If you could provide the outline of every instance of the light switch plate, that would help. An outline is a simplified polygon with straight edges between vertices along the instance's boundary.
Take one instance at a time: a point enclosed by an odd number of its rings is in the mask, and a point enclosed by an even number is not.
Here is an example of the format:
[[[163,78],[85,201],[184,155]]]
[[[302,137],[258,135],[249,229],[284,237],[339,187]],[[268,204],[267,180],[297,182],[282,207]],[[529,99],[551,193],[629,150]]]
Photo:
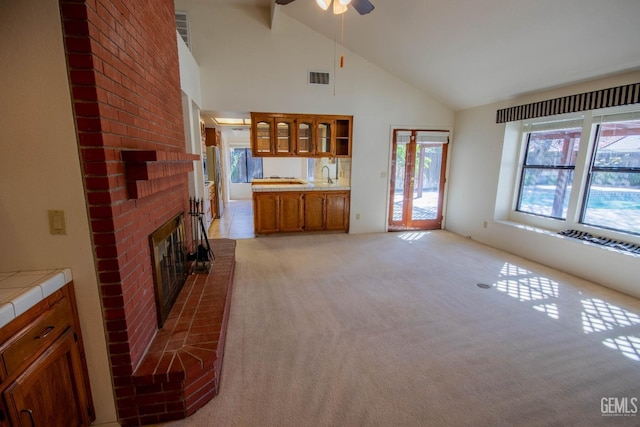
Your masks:
[[[63,210],[49,210],[48,213],[49,218],[49,222],[50,234],[55,235],[66,235],[66,225],[65,218]]]

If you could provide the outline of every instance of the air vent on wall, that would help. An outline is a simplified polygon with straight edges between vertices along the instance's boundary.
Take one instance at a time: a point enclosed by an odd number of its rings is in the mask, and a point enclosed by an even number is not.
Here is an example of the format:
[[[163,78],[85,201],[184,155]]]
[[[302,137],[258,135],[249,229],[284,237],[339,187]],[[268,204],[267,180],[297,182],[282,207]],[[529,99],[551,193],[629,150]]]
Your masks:
[[[311,84],[325,85],[329,85],[329,72],[323,71],[309,71],[308,76],[308,83]]]
[[[189,49],[190,49],[189,30],[189,25],[188,14],[185,12],[179,12],[175,11],[175,17],[176,29]]]

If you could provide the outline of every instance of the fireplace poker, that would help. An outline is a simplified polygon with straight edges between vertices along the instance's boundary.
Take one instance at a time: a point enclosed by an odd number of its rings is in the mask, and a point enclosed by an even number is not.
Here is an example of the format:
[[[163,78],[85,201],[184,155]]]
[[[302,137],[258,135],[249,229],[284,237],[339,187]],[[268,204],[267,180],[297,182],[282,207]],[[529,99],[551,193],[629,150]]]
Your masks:
[[[189,213],[191,218],[192,245],[194,245],[195,254],[197,260],[197,242],[198,244],[197,236],[197,232],[198,232],[197,228],[196,211],[196,207],[195,198],[190,198],[189,201],[190,205],[190,209]]]

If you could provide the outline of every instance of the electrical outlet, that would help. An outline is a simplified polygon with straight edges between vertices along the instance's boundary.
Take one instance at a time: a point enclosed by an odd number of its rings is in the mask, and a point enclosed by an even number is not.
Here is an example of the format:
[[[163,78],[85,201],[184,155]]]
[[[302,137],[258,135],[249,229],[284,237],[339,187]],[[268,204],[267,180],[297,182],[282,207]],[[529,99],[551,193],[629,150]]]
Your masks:
[[[360,213],[356,213],[356,220],[360,220]]]
[[[483,223],[483,228],[487,228],[488,227],[488,223],[489,222],[485,221]]]

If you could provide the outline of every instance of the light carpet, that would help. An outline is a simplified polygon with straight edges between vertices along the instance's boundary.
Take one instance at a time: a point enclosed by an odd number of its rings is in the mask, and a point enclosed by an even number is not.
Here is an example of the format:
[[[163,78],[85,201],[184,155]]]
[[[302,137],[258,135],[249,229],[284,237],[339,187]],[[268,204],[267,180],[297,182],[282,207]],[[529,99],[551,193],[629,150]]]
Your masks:
[[[537,426],[640,425],[640,415],[602,414],[602,399],[612,397],[622,402],[640,398],[640,302],[636,299],[444,231],[356,235],[334,234],[279,236],[238,240],[236,269],[220,394],[189,419],[161,424],[172,427],[249,426]],[[478,288],[477,283],[490,285],[489,289]]]

